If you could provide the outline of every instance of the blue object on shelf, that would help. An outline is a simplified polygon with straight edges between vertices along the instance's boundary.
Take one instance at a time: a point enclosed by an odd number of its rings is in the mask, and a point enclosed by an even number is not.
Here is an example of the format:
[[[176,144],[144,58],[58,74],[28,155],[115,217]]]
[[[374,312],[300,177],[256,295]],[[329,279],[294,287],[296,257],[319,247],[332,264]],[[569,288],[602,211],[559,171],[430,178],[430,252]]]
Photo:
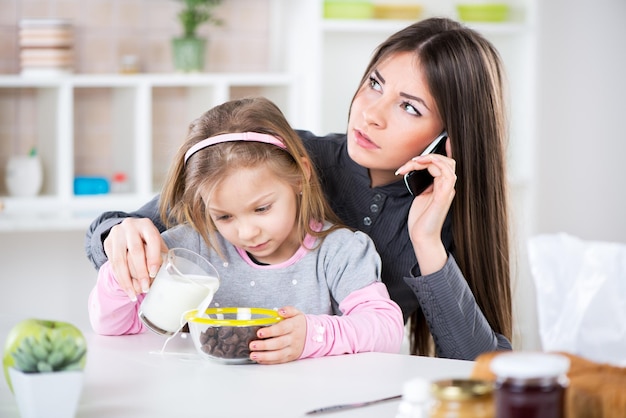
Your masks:
[[[78,195],[108,194],[110,190],[109,181],[104,177],[86,177],[75,177],[74,182],[74,194]]]

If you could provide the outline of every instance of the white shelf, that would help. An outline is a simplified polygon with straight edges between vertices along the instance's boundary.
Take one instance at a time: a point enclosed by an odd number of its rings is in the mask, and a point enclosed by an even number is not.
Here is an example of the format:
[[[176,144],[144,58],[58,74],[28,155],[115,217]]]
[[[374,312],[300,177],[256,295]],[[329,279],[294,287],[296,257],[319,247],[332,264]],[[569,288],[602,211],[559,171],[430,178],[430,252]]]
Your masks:
[[[79,196],[66,200],[56,197],[46,196],[29,198],[15,197],[0,197],[0,232],[33,231],[75,230],[81,230],[85,231],[94,218],[106,210],[113,210],[130,211],[135,210],[154,196],[143,196],[136,194],[129,194],[125,195],[107,195]]]
[[[0,231],[85,229],[94,217],[106,210],[132,211],[155,195],[161,187],[160,181],[169,162],[162,161],[171,156],[168,150],[154,149],[155,137],[154,125],[159,113],[154,111],[160,100],[168,100],[168,89],[183,90],[185,113],[178,130],[183,134],[191,120],[210,108],[231,99],[252,94],[261,94],[276,102],[294,126],[298,123],[298,94],[296,78],[292,73],[270,73],[139,74],[135,75],[102,74],[98,75],[64,75],[56,77],[41,77],[13,75],[0,76],[0,95],[23,91],[34,99],[37,117],[36,146],[44,164],[44,187],[40,196],[25,198],[0,195]],[[76,171],[77,159],[82,157],[75,155],[77,142],[85,139],[73,130],[80,129],[80,123],[75,123],[83,105],[84,95],[94,93],[110,115],[110,124],[107,124],[109,160],[102,162],[105,167],[104,178],[117,171],[125,171],[129,178],[130,192],[126,194],[74,195],[73,181],[76,176],[85,175]],[[169,148],[177,147],[180,138],[177,134]],[[160,160],[155,160],[158,151],[167,154]],[[99,161],[100,156],[96,153],[91,159]]]
[[[374,19],[355,20],[333,19],[323,19],[321,25],[322,32],[331,33],[357,33],[378,34],[389,35],[415,22],[410,20],[396,20]],[[503,34],[516,35],[524,32],[527,28],[526,23],[512,22],[505,22],[501,23],[472,23],[467,25],[473,29],[484,34],[489,35]]]
[[[176,74],[145,74],[125,75],[111,74],[89,75],[82,74],[53,77],[35,77],[16,75],[0,75],[0,88],[57,88],[65,85],[73,87],[105,87],[109,88],[124,87],[136,87],[143,84],[156,87],[160,86],[183,87],[220,85],[235,86],[286,86],[291,87],[294,81],[294,75],[286,73],[220,73]]]

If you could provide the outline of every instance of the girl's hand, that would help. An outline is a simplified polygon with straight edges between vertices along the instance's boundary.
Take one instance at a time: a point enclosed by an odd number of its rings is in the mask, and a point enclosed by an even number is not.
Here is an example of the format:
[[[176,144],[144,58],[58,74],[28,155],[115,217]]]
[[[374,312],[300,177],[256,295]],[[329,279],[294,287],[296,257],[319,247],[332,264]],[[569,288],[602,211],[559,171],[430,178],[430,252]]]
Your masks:
[[[455,195],[456,173],[456,162],[450,156],[452,155],[450,141],[446,142],[446,156],[432,154],[417,157],[408,162],[397,170],[397,174],[404,174],[412,170],[427,169],[434,178],[433,184],[427,188],[424,192],[415,198],[409,212],[408,221],[409,233],[420,268],[422,275],[430,274],[441,269],[447,260],[447,253],[441,239],[441,231]]]
[[[290,362],[298,359],[303,352],[306,334],[306,319],[304,314],[295,308],[288,306],[278,310],[279,315],[285,319],[274,325],[261,328],[257,333],[258,340],[252,341],[249,346],[251,352],[250,358],[260,364],[274,364]]]

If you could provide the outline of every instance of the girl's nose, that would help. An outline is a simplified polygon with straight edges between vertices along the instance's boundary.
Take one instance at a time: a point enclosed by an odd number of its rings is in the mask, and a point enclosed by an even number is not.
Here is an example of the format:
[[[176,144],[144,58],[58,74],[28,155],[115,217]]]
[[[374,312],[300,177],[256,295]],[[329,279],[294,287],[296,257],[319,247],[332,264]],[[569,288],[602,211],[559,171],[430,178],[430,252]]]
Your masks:
[[[260,229],[252,222],[240,221],[238,225],[238,234],[239,238],[243,241],[251,240],[253,238],[258,234]]]

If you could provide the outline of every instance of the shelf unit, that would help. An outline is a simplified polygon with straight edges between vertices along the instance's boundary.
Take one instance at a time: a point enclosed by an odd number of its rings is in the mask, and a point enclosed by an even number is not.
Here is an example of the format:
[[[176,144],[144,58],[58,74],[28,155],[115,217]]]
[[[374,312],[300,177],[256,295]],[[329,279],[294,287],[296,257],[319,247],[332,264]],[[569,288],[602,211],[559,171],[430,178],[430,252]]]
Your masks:
[[[45,178],[42,195],[32,198],[19,198],[0,195],[0,231],[55,229],[84,229],[95,216],[105,210],[132,210],[149,200],[159,189],[172,156],[183,137],[187,124],[207,109],[226,100],[252,94],[262,94],[275,101],[295,128],[311,130],[321,135],[332,132],[345,132],[350,101],[374,48],[389,35],[413,22],[408,20],[336,20],[323,18],[323,0],[271,0],[268,27],[272,35],[270,58],[272,73],[201,74],[75,75],[52,79],[36,79],[17,76],[0,76],[0,101],[4,95],[26,94],[34,97],[35,143],[44,162]],[[510,0],[515,17],[508,23],[470,25],[491,40],[501,52],[508,75],[510,91],[511,141],[509,148],[510,177],[520,202],[524,202],[533,170],[532,157],[535,40],[534,33],[535,11],[534,0]],[[123,170],[128,176],[131,187],[129,193],[84,196],[74,196],[73,177],[98,168],[106,177]],[[445,15],[455,18],[453,1],[424,0],[424,16]],[[105,102],[109,111],[105,120],[84,120],[82,114],[95,92],[99,103]],[[181,92],[186,99],[175,117],[163,109],[162,104]],[[82,131],[86,125],[99,125],[104,132],[98,139],[86,142]]]
[[[183,139],[189,122],[211,107],[231,99],[252,95],[264,95],[277,103],[294,126],[299,122],[296,110],[298,99],[296,78],[290,73],[259,73],[221,74],[190,75],[172,74],[105,75],[70,75],[52,79],[41,79],[17,76],[0,76],[0,96],[25,94],[34,97],[35,145],[43,161],[45,177],[42,193],[35,197],[22,197],[0,196],[0,231],[85,229],[96,215],[106,210],[134,210],[157,193],[161,186],[172,156]],[[93,168],[100,167],[99,175],[108,178],[120,170],[128,175],[128,192],[97,195],[74,195],[74,177],[84,175]],[[168,100],[174,90],[185,98],[182,108],[173,118],[172,134],[157,143],[159,120],[168,117],[167,110],[159,109],[159,103]],[[88,123],[100,123],[105,144],[83,143],[82,126]],[[95,95],[99,105],[106,104],[106,116],[101,120],[82,120],[85,108],[91,106],[89,95]]]

